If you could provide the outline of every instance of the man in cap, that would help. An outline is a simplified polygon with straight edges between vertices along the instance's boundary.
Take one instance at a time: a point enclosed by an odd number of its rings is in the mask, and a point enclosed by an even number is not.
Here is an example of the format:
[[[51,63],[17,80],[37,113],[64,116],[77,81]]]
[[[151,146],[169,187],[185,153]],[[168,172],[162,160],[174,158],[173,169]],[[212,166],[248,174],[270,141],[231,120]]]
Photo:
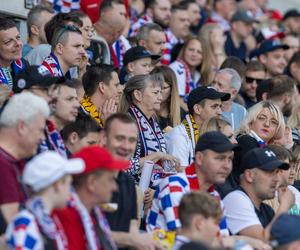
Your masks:
[[[267,147],[252,149],[243,156],[240,166],[241,175],[240,176],[240,187],[236,190],[229,193],[224,199],[225,215],[227,219],[228,227],[232,234],[237,234],[265,240],[269,231],[273,219],[282,213],[288,211],[294,203],[294,194],[289,190],[278,190],[279,194],[280,205],[278,209],[275,213],[271,207],[263,203],[263,201],[274,198],[279,178],[278,174],[280,169],[289,169],[289,164],[279,161],[274,152]]]
[[[261,43],[261,44],[259,48],[257,49],[255,54],[260,62],[265,66],[267,73],[266,79],[267,78],[271,78],[278,75],[283,74],[284,70],[287,65],[287,63],[284,56],[284,50],[286,50],[290,48],[286,45],[282,44],[280,41],[276,40],[266,40]]]
[[[33,192],[33,196],[26,203],[26,209],[21,210],[9,225],[6,232],[6,238],[7,244],[10,249],[46,249],[52,247],[51,249],[67,249],[64,237],[55,222],[50,216],[54,209],[60,209],[66,206],[70,194],[69,192],[72,178],[71,175],[81,173],[84,169],[84,162],[80,159],[65,160],[62,156],[55,152],[48,151],[36,156],[26,164],[23,174],[23,183],[29,186]]]
[[[271,234],[270,241],[271,239],[271,244],[274,250],[296,250],[300,248],[300,233],[299,229],[300,225],[300,217],[296,215],[291,215],[284,213],[277,218],[272,225],[271,230]]]
[[[227,38],[225,42],[225,51],[228,57],[229,56],[235,56],[245,61],[248,57],[248,50],[245,41],[247,39],[251,36],[253,29],[253,24],[255,20],[251,12],[250,11],[238,10],[233,16],[231,20],[231,29],[227,34]]]
[[[129,165],[128,161],[115,160],[107,150],[98,146],[90,146],[83,149],[73,155],[73,157],[82,159],[85,163],[85,169],[83,173],[75,176],[73,181],[74,191],[71,196],[71,200],[67,208],[55,211],[55,216],[57,216],[62,225],[69,243],[68,249],[72,250],[75,249],[81,250],[88,249],[111,249],[115,250],[116,246],[112,238],[110,229],[105,217],[100,208],[101,204],[110,202],[113,192],[118,190],[115,178],[117,171],[126,169]]]
[[[222,115],[221,104],[222,106],[222,101],[226,101],[230,99],[230,94],[226,93],[219,92],[211,87],[202,86],[195,89],[189,94],[187,103],[189,112],[186,116],[182,123],[171,130],[171,132],[166,135],[167,146],[169,154],[170,154],[180,159],[181,166],[186,167],[190,165],[193,161],[194,156],[195,146],[197,142],[199,134],[198,130],[203,122],[207,119],[218,116]]]
[[[223,184],[230,173],[232,169],[233,150],[237,149],[237,144],[232,144],[226,136],[220,132],[213,132],[207,132],[200,137],[195,148],[195,158],[194,163],[187,167],[185,169],[183,173],[176,174],[162,180],[155,192],[150,212],[148,213],[147,220],[147,229],[152,230],[156,228],[161,228],[166,231],[172,231],[181,227],[177,212],[182,196],[186,193],[198,190],[208,192],[212,195],[220,199],[218,192],[214,188],[214,184]],[[220,225],[223,234],[228,233],[225,218],[222,218]]]

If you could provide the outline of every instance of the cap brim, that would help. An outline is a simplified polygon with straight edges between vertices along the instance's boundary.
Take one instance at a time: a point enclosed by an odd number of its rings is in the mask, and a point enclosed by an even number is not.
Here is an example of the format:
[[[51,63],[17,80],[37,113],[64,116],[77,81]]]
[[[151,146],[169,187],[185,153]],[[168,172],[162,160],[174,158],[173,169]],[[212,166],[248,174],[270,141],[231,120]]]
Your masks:
[[[83,172],[85,168],[85,164],[83,160],[78,158],[72,158],[74,159],[69,159],[67,165],[64,166],[66,174],[70,174],[72,175],[79,174]]]
[[[281,49],[286,50],[290,48],[288,45],[282,44],[283,45],[278,45],[273,47],[270,49],[263,51],[260,49],[259,48],[256,54],[256,56],[259,56],[266,53],[274,51],[278,49]]]
[[[276,160],[270,162],[263,165],[258,168],[260,169],[269,171],[267,170],[273,170],[278,168],[284,170],[288,170],[290,167],[291,166],[287,163],[280,161],[276,159]]]
[[[222,144],[224,145],[220,144],[218,145],[212,149],[210,149],[218,153],[222,153],[228,151],[232,151],[236,152],[241,150],[241,146],[238,144],[233,144],[230,143],[226,144]]]

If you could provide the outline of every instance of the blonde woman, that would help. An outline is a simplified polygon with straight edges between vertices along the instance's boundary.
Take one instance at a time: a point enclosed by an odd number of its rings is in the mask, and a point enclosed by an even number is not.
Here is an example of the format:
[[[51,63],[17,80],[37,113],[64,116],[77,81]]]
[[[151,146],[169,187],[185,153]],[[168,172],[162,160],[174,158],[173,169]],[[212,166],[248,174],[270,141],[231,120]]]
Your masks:
[[[298,144],[300,143],[300,107],[300,101],[298,101],[294,106],[292,110],[292,113],[288,120],[288,126],[292,129],[292,133],[293,141]]]

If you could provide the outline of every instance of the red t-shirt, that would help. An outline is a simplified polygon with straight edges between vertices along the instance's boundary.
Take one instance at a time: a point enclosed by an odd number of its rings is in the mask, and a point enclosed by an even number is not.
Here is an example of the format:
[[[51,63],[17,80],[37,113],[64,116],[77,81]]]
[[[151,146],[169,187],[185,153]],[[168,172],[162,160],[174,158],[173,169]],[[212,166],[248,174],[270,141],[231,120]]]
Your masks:
[[[23,203],[25,200],[25,194],[21,182],[20,183],[21,178],[21,174],[24,166],[23,162],[18,161],[12,156],[2,149],[0,147],[0,174],[1,178],[0,185],[0,204],[5,204],[18,202],[19,203]]]

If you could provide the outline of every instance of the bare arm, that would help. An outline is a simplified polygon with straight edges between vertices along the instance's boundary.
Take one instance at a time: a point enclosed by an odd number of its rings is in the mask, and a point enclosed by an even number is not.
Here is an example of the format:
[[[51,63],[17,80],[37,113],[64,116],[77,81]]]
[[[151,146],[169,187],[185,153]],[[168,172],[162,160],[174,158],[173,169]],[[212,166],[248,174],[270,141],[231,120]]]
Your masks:
[[[0,208],[1,211],[4,218],[7,224],[8,223],[15,217],[15,216],[18,212],[19,208],[19,203],[15,202],[14,203],[10,203],[1,205]]]

